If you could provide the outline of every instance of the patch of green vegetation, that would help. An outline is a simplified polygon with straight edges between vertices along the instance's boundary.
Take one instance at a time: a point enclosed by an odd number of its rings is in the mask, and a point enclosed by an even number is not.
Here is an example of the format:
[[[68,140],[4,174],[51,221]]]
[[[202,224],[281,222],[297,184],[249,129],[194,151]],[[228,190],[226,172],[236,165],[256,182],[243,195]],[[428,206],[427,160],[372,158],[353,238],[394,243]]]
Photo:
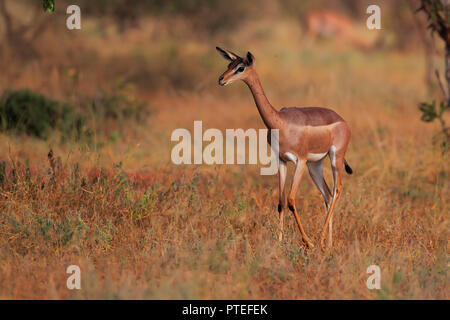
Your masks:
[[[283,249],[285,253],[286,256],[293,265],[296,265],[303,256],[303,247],[298,243],[293,242],[291,243],[287,243],[283,245]]]
[[[228,268],[228,261],[226,255],[226,251],[227,247],[226,245],[226,241],[220,239],[216,241],[216,245],[215,250],[211,250],[210,254],[208,258],[208,262],[210,271],[217,274],[226,272]]]
[[[101,91],[92,103],[92,110],[94,114],[99,120],[106,119],[115,119],[121,121],[121,120],[130,119],[141,120],[146,110],[146,104],[141,101],[137,98],[136,89],[133,84],[122,80],[119,80],[112,84],[110,90]]]
[[[97,240],[98,244],[106,250],[112,249],[111,248],[111,243],[113,235],[115,229],[113,225],[109,220],[104,226],[97,226],[96,237],[97,235]]]
[[[0,98],[0,131],[14,131],[21,134],[26,134],[43,139],[47,139],[52,130],[59,130],[63,136],[70,137],[74,136],[79,138],[82,134],[85,121],[81,116],[77,114],[69,104],[57,102],[48,98],[43,95],[27,89],[19,90],[6,90]]]

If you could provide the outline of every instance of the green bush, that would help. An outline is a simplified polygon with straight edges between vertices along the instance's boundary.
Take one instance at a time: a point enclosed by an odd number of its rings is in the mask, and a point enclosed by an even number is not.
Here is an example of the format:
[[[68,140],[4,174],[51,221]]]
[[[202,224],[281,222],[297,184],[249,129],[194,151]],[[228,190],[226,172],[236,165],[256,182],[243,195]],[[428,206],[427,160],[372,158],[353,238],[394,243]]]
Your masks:
[[[0,131],[14,131],[18,133],[23,133],[45,139],[47,138],[51,130],[58,130],[65,136],[73,136],[80,137],[84,123],[84,119],[76,113],[75,113],[70,105],[52,100],[40,94],[27,89],[21,90],[8,90],[4,92],[0,99]]]
[[[92,110],[97,117],[99,121],[110,119],[118,120],[119,122],[127,119],[142,120],[148,113],[147,105],[138,99],[136,92],[135,86],[131,83],[120,80],[112,84],[111,88],[107,90],[98,91],[97,95],[93,101],[93,110]]]

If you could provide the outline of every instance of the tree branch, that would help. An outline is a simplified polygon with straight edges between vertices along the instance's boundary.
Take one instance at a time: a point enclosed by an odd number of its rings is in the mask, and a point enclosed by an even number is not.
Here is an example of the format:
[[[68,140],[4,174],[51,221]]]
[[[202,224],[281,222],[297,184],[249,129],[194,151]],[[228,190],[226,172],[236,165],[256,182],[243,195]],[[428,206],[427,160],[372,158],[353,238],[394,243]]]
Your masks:
[[[448,90],[445,87],[442,77],[440,75],[439,70],[436,69],[435,72],[437,78],[439,83],[439,85],[446,101],[450,104],[450,98]]]
[[[12,20],[10,15],[7,9],[5,4],[5,0],[0,0],[0,12],[4,18],[5,24],[6,35],[8,39],[12,36],[13,32]]]

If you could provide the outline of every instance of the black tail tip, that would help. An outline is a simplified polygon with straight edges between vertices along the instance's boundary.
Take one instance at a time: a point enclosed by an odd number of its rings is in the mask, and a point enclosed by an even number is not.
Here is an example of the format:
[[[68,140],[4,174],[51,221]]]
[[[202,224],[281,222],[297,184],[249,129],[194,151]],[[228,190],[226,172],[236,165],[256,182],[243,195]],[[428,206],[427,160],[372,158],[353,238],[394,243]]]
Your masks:
[[[346,161],[344,163],[345,167],[345,171],[349,174],[351,175],[353,172],[352,168],[350,167]]]

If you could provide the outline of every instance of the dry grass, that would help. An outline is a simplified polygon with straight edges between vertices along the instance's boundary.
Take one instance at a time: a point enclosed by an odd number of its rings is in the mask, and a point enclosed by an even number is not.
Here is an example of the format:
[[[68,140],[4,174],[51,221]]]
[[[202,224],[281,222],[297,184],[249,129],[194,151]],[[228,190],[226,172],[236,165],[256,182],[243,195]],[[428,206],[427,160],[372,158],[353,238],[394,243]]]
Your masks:
[[[217,76],[225,65],[213,50],[215,42],[207,46],[194,42],[176,44],[179,51],[191,47],[189,54],[199,57],[189,68],[205,75],[201,86],[187,93],[168,90],[142,91],[141,98],[149,102],[156,111],[143,125],[130,124],[121,129],[119,141],[93,150],[76,144],[60,145],[55,138],[45,142],[26,137],[0,134],[0,158],[6,162],[8,175],[0,190],[0,298],[53,299],[69,298],[268,299],[449,299],[448,260],[448,221],[450,190],[448,156],[443,156],[430,144],[435,127],[420,121],[416,105],[424,97],[423,60],[420,53],[402,54],[383,52],[363,54],[348,48],[336,49],[326,44],[304,43],[294,30],[286,39],[285,33],[296,28],[290,23],[280,23],[267,36],[260,36],[269,25],[254,22],[240,35],[250,46],[245,48],[239,43],[229,43],[235,49],[251,49],[257,60],[257,67],[269,97],[275,105],[320,105],[332,107],[347,120],[353,132],[347,158],[355,173],[344,177],[342,195],[337,206],[334,222],[334,248],[324,253],[317,248],[306,252],[300,244],[300,236],[292,216],[286,215],[284,242],[277,242],[277,177],[260,176],[258,166],[175,166],[170,161],[170,135],[173,129],[183,127],[192,130],[193,120],[203,120],[203,128],[262,128],[263,124],[247,90],[241,83],[221,89],[215,86]],[[297,196],[297,205],[306,230],[316,245],[325,214],[322,198],[308,177],[304,177]],[[44,80],[34,76],[41,66],[34,62],[8,86],[42,87]],[[80,265],[82,272],[82,290],[69,291],[66,287],[66,267],[72,264]],[[98,69],[86,68],[84,82],[76,90],[88,93],[106,74],[101,64]],[[366,268],[373,263],[381,267],[383,289],[370,291],[366,286]],[[137,46],[145,53],[146,44],[128,43],[118,36],[110,36],[108,49],[121,46],[123,59]],[[63,92],[63,72],[56,71],[52,94]],[[92,53],[106,45],[95,42],[95,35],[86,34]],[[180,75],[183,81],[198,81],[187,73]],[[106,49],[98,61],[111,61]],[[46,156],[51,146],[55,155],[51,162]],[[205,67],[201,57],[209,57]],[[330,182],[330,171],[327,167],[326,174]],[[0,84],[8,83],[4,75]]]

